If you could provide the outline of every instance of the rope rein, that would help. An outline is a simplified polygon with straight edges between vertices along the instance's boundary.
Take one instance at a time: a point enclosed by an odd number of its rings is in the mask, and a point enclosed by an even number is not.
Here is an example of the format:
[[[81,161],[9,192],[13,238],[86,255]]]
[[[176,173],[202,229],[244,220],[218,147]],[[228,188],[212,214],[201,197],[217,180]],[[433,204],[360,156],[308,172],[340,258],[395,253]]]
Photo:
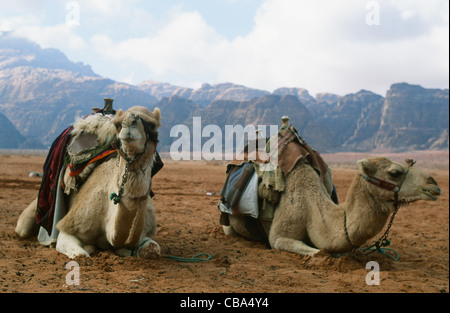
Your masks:
[[[212,256],[209,254],[205,253],[201,253],[193,256],[194,257],[188,258],[173,256],[163,256],[164,258],[168,258],[179,262],[194,263],[199,262],[208,261],[212,259]],[[207,258],[199,258],[202,257],[204,256]]]
[[[122,176],[122,182],[119,188],[118,194],[113,192],[110,196],[110,200],[114,202],[115,205],[119,204],[123,195],[124,191],[124,187],[128,179],[129,173],[129,167],[131,163],[132,163],[139,157],[146,154],[147,150],[147,144],[149,140],[153,140],[149,137],[148,131],[145,132],[146,136],[146,139],[144,149],[144,151],[138,154],[133,158],[130,158],[122,149],[120,143],[117,147],[115,144],[113,145],[117,150],[120,156],[123,157],[126,162],[126,164],[124,172]],[[139,116],[138,115],[139,120],[143,123],[146,122]],[[145,197],[144,195],[143,198]]]
[[[129,171],[129,165],[136,159],[132,158],[134,159],[126,159],[126,164],[123,176],[122,177],[122,182],[119,188],[118,194],[113,192],[110,196],[110,200],[112,200],[113,201],[115,205],[119,204],[123,195],[124,191],[124,187],[128,179]]]
[[[391,241],[387,238],[395,217],[399,209],[398,200],[398,192],[396,192],[395,195],[396,200],[395,203],[395,209],[392,215],[389,223],[387,228],[385,232],[375,243],[370,246],[361,250],[364,252],[369,251],[365,254],[370,254],[376,251],[380,253],[388,256],[396,261],[400,258],[399,254],[394,250],[389,248],[384,248],[388,246],[389,246]],[[390,251],[396,255],[394,256],[388,253],[386,253],[386,251]]]

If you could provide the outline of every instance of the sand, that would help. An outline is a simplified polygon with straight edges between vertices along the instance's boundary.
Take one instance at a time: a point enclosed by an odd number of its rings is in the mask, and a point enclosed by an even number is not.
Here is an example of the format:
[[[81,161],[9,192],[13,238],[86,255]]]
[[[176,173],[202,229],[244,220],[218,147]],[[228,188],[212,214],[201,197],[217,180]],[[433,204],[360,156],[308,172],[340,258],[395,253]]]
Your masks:
[[[147,260],[131,257],[120,257],[109,251],[97,251],[89,258],[82,257],[75,260],[79,266],[79,285],[67,285],[66,278],[71,276],[73,268],[66,269],[67,257],[50,248],[40,245],[36,238],[21,240],[13,233],[20,213],[37,195],[40,184],[40,177],[29,177],[27,170],[41,172],[45,156],[0,155],[0,293],[38,293],[45,292],[78,293],[130,292],[143,293],[345,293],[449,293],[449,177],[448,166],[444,168],[433,166],[429,171],[441,187],[443,194],[437,202],[422,201],[400,208],[391,230],[391,247],[400,254],[398,262],[378,253],[367,255],[358,252],[337,258],[322,252],[314,257],[302,256],[279,250],[271,250],[262,244],[237,237],[224,235],[219,224],[218,195],[225,179],[225,162],[180,162],[166,161],[165,167],[155,176],[153,184],[155,195],[154,199],[158,228],[156,241],[160,244],[163,256],[175,256],[189,258],[197,254],[206,253],[213,257],[209,261],[193,263],[180,262],[164,257],[157,260]],[[340,201],[344,201],[347,190],[356,172],[355,168],[348,167],[334,168],[333,173]],[[378,284],[367,285],[366,278],[376,279],[370,273],[373,267],[366,267],[370,261],[376,261],[380,268]],[[424,161],[417,164],[424,167]]]

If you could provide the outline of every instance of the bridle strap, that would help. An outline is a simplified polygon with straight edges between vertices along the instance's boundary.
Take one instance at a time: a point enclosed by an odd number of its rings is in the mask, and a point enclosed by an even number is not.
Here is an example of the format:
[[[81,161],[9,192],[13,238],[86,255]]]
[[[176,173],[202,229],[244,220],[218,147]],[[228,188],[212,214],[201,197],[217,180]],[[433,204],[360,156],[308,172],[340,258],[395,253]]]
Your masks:
[[[376,186],[386,190],[391,191],[398,193],[400,190],[400,188],[402,187],[382,179],[375,177],[368,176],[362,173],[360,173],[361,177],[362,177],[368,182]]]
[[[411,160],[408,159],[408,165],[406,168],[404,173],[405,177],[403,181],[402,181],[400,185],[397,185],[382,179],[376,177],[370,176],[365,175],[364,173],[360,173],[360,176],[366,180],[368,182],[378,187],[386,190],[395,192],[397,194],[396,199],[398,197],[398,193],[400,190],[405,180],[410,168],[415,164],[415,161]]]

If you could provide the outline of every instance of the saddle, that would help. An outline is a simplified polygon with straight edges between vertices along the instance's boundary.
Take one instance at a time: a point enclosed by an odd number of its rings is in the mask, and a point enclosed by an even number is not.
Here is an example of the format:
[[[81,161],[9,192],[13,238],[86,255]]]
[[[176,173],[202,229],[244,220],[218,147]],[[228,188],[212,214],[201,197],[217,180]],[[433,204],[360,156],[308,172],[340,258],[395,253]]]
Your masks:
[[[227,166],[227,178],[220,194],[221,198],[218,207],[221,212],[220,225],[229,226],[229,214],[245,216],[245,225],[254,238],[260,241],[267,241],[267,235],[261,233],[262,228],[259,220],[272,220],[277,205],[285,188],[285,178],[300,160],[306,159],[318,174],[320,179],[332,196],[333,200],[337,203],[337,197],[328,166],[317,151],[312,148],[306,142],[298,133],[294,126],[288,124],[281,127],[277,134],[278,144],[277,148],[272,151],[267,152],[268,147],[270,147],[270,138],[266,140],[266,151],[261,153],[268,153],[269,159],[266,155],[262,156],[257,144],[247,145],[241,155],[230,162]],[[276,153],[278,158],[278,165],[272,170],[268,170],[262,166],[270,161]],[[248,205],[247,199],[253,199],[251,209]],[[245,207],[241,207],[241,199],[244,199]],[[251,151],[249,147],[257,147]]]

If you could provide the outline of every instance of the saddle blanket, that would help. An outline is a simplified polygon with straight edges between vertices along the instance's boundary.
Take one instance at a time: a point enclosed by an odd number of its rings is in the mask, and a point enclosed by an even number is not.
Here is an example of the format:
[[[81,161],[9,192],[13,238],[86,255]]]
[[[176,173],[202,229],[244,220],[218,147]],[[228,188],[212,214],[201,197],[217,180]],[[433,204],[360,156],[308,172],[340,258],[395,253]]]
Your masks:
[[[229,171],[224,186],[220,192],[221,198],[219,205],[219,210],[224,213],[242,215],[247,215],[256,218],[258,217],[258,176],[254,168],[253,163],[249,162],[239,166],[233,166],[229,167]]]
[[[242,154],[230,162],[227,167],[227,178],[221,193],[221,198],[218,207],[221,212],[236,215],[250,216],[256,218],[260,217],[269,220],[273,217],[273,213],[279,198],[279,194],[284,191],[285,184],[284,183],[285,177],[295,166],[301,159],[306,158],[311,166],[315,169],[321,180],[325,184],[324,177],[329,174],[329,168],[318,152],[311,148],[303,139],[292,125],[281,127],[277,134],[278,144],[277,148],[269,151],[270,143],[270,138],[266,144],[266,153],[263,157],[255,144],[256,151],[249,151],[249,145],[246,146]],[[278,165],[275,171],[260,171],[260,165],[270,161],[268,157],[273,156],[277,153],[278,161]],[[259,187],[262,191],[259,195],[262,201],[258,200],[258,195]],[[260,187],[258,184],[261,179]],[[267,194],[265,198],[263,194]],[[259,206],[260,201],[261,209]]]

